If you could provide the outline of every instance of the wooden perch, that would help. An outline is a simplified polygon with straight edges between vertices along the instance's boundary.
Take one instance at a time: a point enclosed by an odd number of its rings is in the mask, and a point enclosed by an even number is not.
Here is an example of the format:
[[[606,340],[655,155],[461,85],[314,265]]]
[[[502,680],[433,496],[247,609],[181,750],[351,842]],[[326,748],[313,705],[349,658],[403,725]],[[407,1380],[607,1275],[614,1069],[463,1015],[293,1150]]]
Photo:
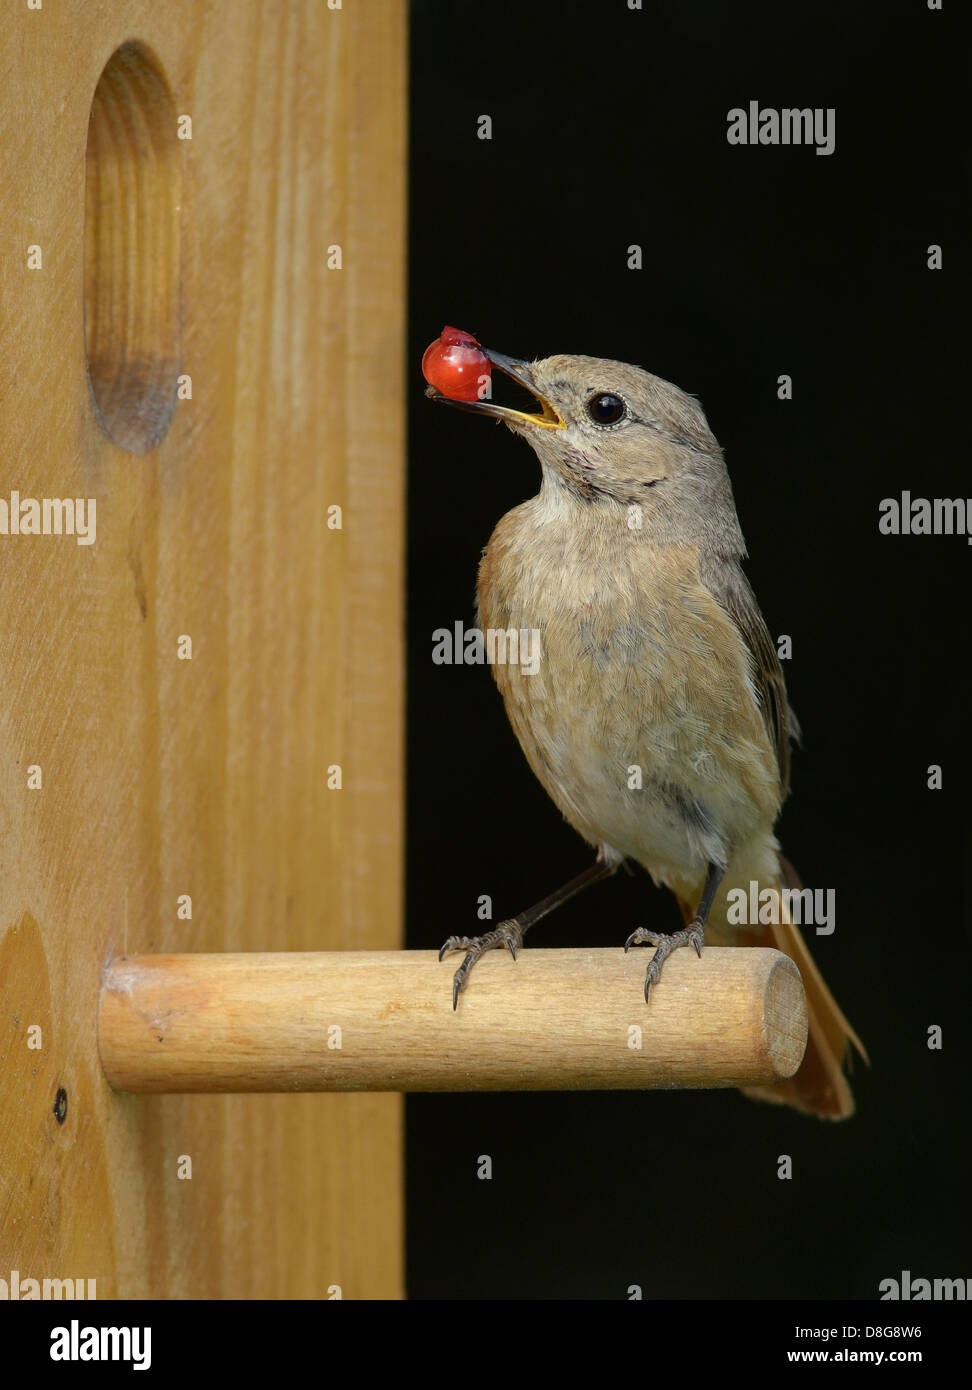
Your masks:
[[[706,948],[700,959],[687,949],[670,956],[646,1006],[642,987],[651,949],[525,950],[516,961],[496,950],[478,962],[454,1014],[451,999],[452,974],[461,954],[440,963],[433,951],[119,956],[106,970],[100,1001],[99,1038],[104,1074],[115,1089],[134,1092],[419,1091],[693,1088],[767,1084],[792,1076],[804,1055],[808,1014],[802,982],[793,961],[774,949]]]

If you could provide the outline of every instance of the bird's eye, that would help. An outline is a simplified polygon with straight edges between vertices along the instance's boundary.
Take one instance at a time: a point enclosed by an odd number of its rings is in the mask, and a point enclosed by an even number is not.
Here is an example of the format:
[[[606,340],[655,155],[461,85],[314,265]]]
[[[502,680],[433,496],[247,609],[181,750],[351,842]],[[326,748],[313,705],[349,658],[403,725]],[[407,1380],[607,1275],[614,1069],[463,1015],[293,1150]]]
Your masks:
[[[623,419],[627,412],[626,405],[622,398],[612,393],[597,393],[588,401],[587,410],[590,417],[596,424],[603,426],[613,425]]]

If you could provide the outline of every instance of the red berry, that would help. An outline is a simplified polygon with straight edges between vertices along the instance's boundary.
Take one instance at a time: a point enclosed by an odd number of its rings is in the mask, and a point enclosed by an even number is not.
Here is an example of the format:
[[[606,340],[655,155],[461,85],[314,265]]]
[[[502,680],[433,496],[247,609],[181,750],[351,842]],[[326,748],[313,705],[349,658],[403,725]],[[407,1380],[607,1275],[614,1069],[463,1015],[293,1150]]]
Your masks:
[[[422,369],[425,379],[445,396],[455,400],[474,401],[483,398],[490,379],[491,367],[488,357],[471,334],[446,326],[440,335],[425,351],[422,361]]]

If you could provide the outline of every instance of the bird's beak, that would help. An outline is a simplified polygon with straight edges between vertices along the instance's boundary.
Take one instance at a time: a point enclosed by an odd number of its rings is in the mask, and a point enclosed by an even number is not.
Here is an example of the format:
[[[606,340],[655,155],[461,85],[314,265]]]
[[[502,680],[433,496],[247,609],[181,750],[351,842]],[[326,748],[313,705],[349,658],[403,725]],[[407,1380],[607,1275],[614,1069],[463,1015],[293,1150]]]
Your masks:
[[[524,412],[496,404],[488,398],[473,402],[453,399],[446,396],[429,384],[426,389],[426,395],[431,399],[472,412],[542,428],[562,429],[566,427],[565,422],[552,403],[539,392],[534,383],[530,365],[484,348],[486,355],[493,366],[524,387],[534,396],[541,406],[541,413]]]

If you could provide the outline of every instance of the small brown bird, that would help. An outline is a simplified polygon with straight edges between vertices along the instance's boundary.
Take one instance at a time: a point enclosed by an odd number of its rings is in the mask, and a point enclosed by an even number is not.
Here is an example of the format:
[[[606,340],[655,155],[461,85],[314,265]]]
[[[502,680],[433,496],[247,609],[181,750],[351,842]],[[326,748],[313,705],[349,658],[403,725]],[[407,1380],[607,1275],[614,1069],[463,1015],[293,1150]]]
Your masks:
[[[503,421],[534,448],[543,472],[540,492],[501,518],[483,555],[477,580],[480,629],[539,631],[540,659],[535,670],[514,663],[492,665],[510,722],[536,775],[564,816],[597,851],[596,864],[538,904],[478,938],[450,937],[441,949],[467,952],[454,977],[454,1007],[476,961],[490,948],[507,945],[514,957],[532,923],[630,858],[675,892],[687,925],[671,935],[638,927],[625,944],[651,943],[656,949],[647,971],[646,1000],[672,950],[690,943],[700,955],[705,931],[716,944],[774,945],[796,960],[809,1001],[809,1042],[804,1061],[791,1081],[747,1093],[837,1119],[853,1113],[854,1100],[842,1068],[849,1042],[865,1050],[830,993],[793,923],[730,925],[727,895],[734,889],[800,887],[772,831],[789,786],[789,741],[795,729],[777,653],[740,563],[746,553],[722,452],[696,400],[669,383],[629,364],[580,356],[555,356],[529,364],[487,351],[490,363],[532,393],[542,409],[530,414],[485,400],[457,402],[428,387],[432,398]]]

